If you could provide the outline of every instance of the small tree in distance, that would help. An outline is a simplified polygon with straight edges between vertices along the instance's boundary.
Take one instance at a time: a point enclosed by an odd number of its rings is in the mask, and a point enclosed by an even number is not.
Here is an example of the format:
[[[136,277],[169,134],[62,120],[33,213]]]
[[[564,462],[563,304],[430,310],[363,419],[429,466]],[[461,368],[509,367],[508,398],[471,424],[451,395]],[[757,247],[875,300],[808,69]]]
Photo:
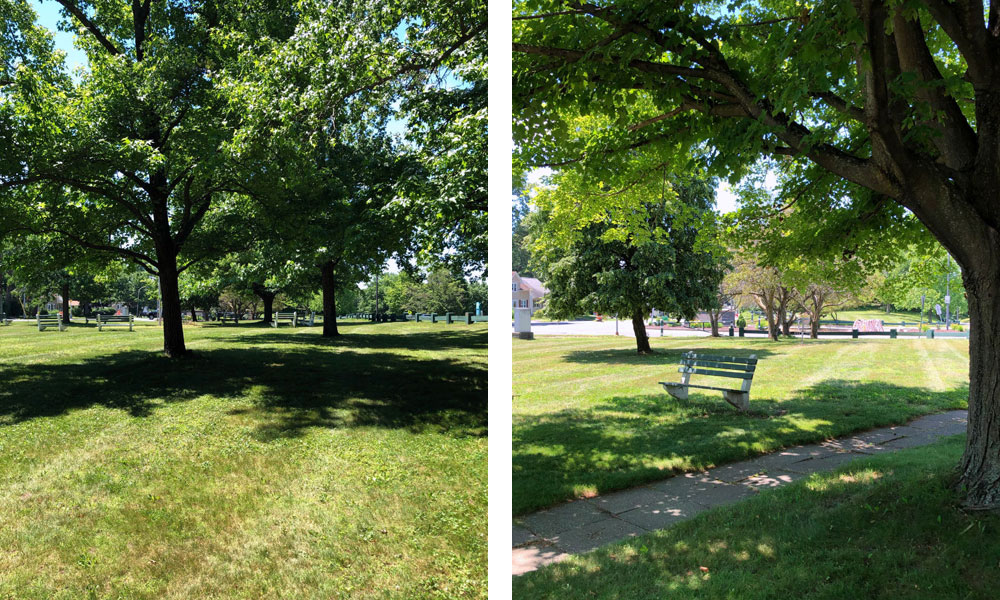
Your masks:
[[[672,185],[672,198],[649,199],[637,210],[617,222],[612,218],[587,224],[581,228],[557,215],[567,214],[558,207],[544,227],[539,245],[545,267],[542,275],[550,291],[547,300],[547,313],[556,318],[591,312],[620,315],[632,321],[638,354],[652,353],[644,321],[654,308],[692,318],[698,309],[718,305],[717,291],[725,267],[719,255],[700,245],[699,229],[708,230],[713,218],[710,208],[713,198],[711,184],[703,179]],[[579,182],[564,178],[567,189],[538,194],[543,212],[555,205],[575,202],[576,193],[570,192]],[[572,230],[562,230],[569,222]]]

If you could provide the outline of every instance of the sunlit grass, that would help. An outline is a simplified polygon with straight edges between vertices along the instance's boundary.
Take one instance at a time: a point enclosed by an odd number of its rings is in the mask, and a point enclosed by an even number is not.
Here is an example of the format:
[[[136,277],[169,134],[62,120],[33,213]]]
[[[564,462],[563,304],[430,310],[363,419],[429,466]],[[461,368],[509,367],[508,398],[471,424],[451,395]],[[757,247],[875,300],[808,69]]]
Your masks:
[[[528,341],[514,340],[513,356],[513,513],[521,514],[572,498],[620,489],[668,476],[674,472],[705,468],[750,457],[792,445],[901,422],[922,414],[967,406],[968,340],[770,340],[743,338],[651,338],[655,355],[638,356],[632,339],[608,337],[543,337]],[[723,400],[719,392],[692,389],[691,400],[682,403],[665,394],[658,381],[680,381],[676,366],[682,352],[690,350],[741,355],[756,354],[760,360],[751,391],[751,414],[740,414]],[[732,386],[733,380],[709,379],[707,385]]]
[[[345,322],[340,340],[321,339],[319,328],[187,326],[185,332],[192,358],[173,362],[161,356],[162,334],[155,325],[101,332],[86,327],[40,332],[20,322],[0,330],[0,559],[0,598],[209,598],[486,597],[486,325],[379,324]]]

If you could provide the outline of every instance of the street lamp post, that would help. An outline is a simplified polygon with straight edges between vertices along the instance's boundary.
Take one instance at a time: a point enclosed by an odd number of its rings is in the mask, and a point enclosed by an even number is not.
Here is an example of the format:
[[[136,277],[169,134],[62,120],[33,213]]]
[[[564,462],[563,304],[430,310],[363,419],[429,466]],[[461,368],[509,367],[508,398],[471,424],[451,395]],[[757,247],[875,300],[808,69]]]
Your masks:
[[[922,320],[925,307],[926,293],[924,293],[921,298],[921,302],[920,321],[918,327],[918,331],[922,331]]]
[[[950,270],[950,262],[949,265],[949,271],[947,275],[946,282],[946,294],[945,298],[946,310],[946,329],[950,330],[950,279],[951,275]]]

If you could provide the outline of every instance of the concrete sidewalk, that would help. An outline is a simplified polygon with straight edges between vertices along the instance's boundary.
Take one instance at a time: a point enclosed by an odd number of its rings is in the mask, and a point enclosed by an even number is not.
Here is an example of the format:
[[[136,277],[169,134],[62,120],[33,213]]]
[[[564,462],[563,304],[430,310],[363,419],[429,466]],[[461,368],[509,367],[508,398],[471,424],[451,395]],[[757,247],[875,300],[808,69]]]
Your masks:
[[[959,410],[917,418],[905,425],[875,429],[856,435],[812,445],[794,447],[746,461],[724,465],[705,472],[684,474],[651,484],[567,503],[515,519],[513,527],[512,567],[514,575],[520,575],[575,554],[584,553],[610,543],[667,527],[713,507],[733,503],[766,489],[781,486],[816,472],[828,471],[859,457],[929,444],[942,437],[966,432],[967,411]]]

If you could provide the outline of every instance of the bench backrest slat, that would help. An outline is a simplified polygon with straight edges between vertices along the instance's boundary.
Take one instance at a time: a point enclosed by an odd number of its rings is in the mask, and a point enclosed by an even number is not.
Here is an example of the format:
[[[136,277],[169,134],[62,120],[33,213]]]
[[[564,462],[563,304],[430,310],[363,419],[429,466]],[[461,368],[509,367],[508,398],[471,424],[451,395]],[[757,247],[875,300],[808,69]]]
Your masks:
[[[757,366],[753,364],[737,364],[698,359],[682,359],[680,364],[695,367],[693,366],[709,367],[733,370],[736,371],[753,372]]]
[[[753,378],[753,373],[745,373],[696,368],[685,366],[679,366],[678,372],[691,374],[695,374],[715,376],[742,379],[749,380]]]
[[[699,354],[692,352],[687,352],[682,355],[684,359],[701,359],[719,362],[725,362],[747,364],[756,364],[758,360],[756,357],[747,358],[717,355]]]

